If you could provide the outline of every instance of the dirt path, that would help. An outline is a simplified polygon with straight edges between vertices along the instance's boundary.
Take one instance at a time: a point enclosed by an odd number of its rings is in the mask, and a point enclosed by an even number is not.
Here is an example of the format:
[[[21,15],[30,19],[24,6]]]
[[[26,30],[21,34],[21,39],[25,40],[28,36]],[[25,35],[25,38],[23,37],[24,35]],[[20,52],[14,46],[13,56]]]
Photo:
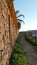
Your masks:
[[[30,43],[28,42],[24,39],[24,35],[22,33],[21,42],[22,43],[24,47],[24,51],[26,52],[26,56],[28,60],[28,61],[30,64],[31,65],[37,65],[37,52],[33,49],[32,45],[28,44]]]

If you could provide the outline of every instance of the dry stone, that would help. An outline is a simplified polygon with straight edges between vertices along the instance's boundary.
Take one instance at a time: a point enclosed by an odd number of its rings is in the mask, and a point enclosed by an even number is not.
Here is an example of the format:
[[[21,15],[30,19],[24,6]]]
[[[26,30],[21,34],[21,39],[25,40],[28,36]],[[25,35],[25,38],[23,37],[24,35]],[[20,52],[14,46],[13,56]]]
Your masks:
[[[11,14],[6,1],[4,0],[0,0],[0,65],[7,65],[7,61],[9,64],[9,60],[12,50],[13,47],[16,39],[18,35],[18,27],[17,29],[13,23],[14,22],[11,16]]]

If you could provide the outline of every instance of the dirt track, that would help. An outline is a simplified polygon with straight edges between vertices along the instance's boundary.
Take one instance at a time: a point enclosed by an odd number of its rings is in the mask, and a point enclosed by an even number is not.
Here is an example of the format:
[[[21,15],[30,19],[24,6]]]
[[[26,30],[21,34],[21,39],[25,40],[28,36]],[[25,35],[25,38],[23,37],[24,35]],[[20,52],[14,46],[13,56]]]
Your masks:
[[[37,65],[37,53],[33,48],[31,44],[30,46],[30,43],[26,41],[23,34],[22,33],[21,42],[22,43],[24,47],[24,51],[26,52],[26,56],[28,60],[28,61],[30,64],[31,65]]]

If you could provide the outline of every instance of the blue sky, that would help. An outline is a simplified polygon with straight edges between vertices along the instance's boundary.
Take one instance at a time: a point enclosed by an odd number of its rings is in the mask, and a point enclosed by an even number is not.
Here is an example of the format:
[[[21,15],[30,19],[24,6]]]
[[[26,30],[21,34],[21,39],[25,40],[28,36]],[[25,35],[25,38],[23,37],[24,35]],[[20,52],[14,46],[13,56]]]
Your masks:
[[[22,14],[20,13],[24,14],[25,18],[23,19],[25,22],[25,24],[22,23],[20,31],[33,30],[37,30],[37,0],[15,0],[14,2],[15,10],[19,10],[21,12],[18,14]],[[22,19],[22,18],[21,17],[21,19]]]

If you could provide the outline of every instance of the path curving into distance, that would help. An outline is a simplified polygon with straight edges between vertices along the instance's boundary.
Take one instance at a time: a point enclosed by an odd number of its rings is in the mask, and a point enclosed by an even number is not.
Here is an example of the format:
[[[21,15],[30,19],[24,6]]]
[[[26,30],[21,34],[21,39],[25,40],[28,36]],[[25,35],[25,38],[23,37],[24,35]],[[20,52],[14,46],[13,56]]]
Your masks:
[[[28,61],[30,64],[31,65],[37,65],[37,53],[33,48],[31,44],[29,42],[25,40],[24,35],[25,34],[22,34],[21,41],[22,45],[24,46],[24,50],[26,53],[26,57]]]

